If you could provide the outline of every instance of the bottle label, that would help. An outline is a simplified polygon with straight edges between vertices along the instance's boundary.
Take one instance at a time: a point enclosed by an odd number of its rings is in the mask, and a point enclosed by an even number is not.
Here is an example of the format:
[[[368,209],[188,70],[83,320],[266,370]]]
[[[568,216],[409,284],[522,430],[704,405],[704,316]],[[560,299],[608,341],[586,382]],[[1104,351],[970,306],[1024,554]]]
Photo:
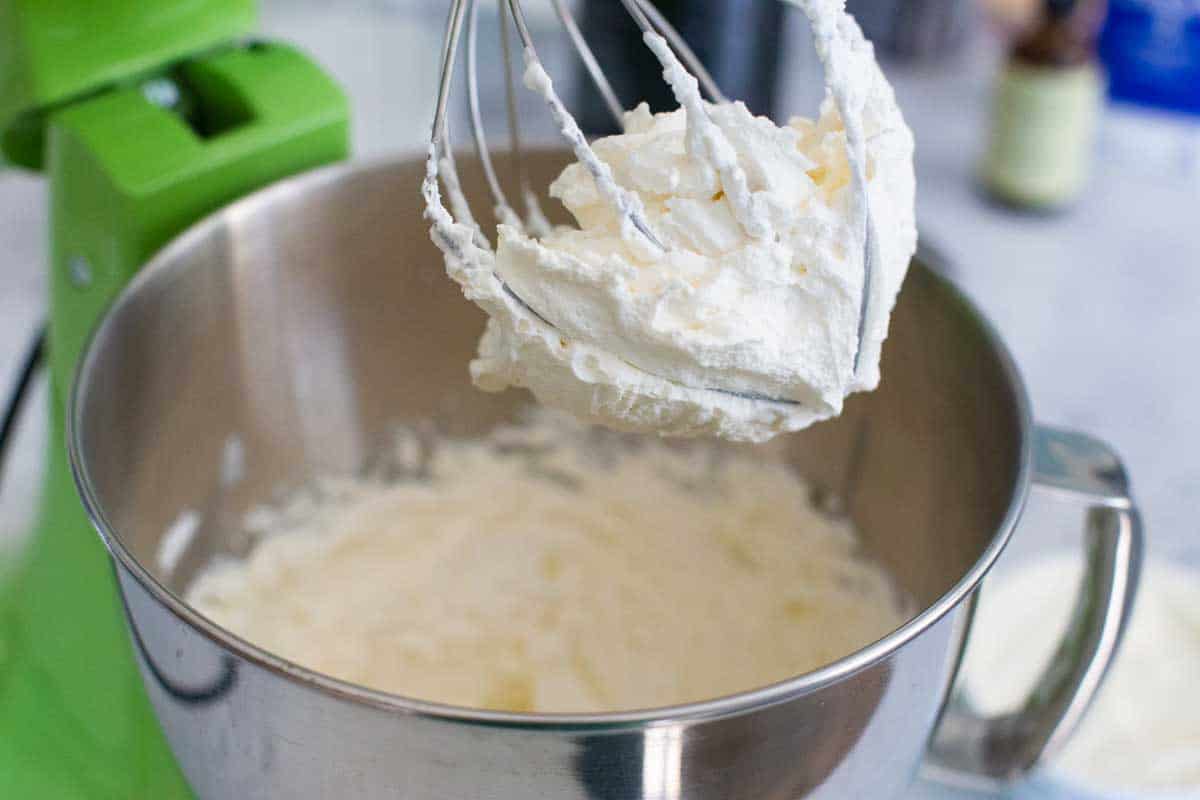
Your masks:
[[[1092,64],[1064,68],[1010,65],[1005,70],[996,92],[990,140],[984,165],[985,178],[990,188],[1006,199],[1025,205],[1046,206],[1059,205],[1073,198],[1082,188],[1091,158],[1096,124],[1103,91],[1103,83],[1099,70]]]

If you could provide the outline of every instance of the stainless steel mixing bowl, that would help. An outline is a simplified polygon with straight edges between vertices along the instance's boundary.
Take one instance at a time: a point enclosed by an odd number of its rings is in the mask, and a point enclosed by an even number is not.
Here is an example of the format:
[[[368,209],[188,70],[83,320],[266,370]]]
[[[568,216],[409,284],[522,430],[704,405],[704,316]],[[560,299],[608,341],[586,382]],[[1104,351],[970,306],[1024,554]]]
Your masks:
[[[902,790],[922,762],[989,781],[1018,777],[1061,741],[1092,695],[1118,642],[1136,584],[1140,535],[1123,470],[1109,449],[1084,436],[1034,427],[1018,374],[999,340],[971,305],[921,258],[909,275],[894,317],[879,391],[851,399],[843,417],[763,447],[763,457],[785,458],[816,485],[841,497],[867,545],[921,609],[896,632],[822,669],[775,685],[688,706],[590,716],[494,713],[422,703],[339,682],[283,660],[215,625],[181,601],[187,580],[213,555],[245,549],[239,516],[277,490],[323,473],[356,471],[393,423],[431,419],[452,433],[482,432],[530,401],[524,393],[485,394],[470,387],[466,366],[482,326],[480,313],[447,278],[421,218],[417,189],[423,163],[404,161],[330,168],[289,180],[226,208],[167,246],[122,295],[95,334],[76,382],[70,414],[70,455],[84,503],[112,554],[145,684],[178,760],[196,792],[206,798],[402,797],[408,800],[529,800],[543,798],[735,800],[888,797]],[[985,719],[950,697],[978,586],[1016,525],[1028,489],[1037,480],[1087,500],[1091,507],[1081,540],[1091,568],[1073,626],[1056,661],[1021,710]],[[178,560],[162,557],[164,535],[186,508],[200,521],[191,545]],[[535,158],[535,174],[545,183],[563,157],[549,152]],[[464,169],[467,194],[487,197],[479,172]]]

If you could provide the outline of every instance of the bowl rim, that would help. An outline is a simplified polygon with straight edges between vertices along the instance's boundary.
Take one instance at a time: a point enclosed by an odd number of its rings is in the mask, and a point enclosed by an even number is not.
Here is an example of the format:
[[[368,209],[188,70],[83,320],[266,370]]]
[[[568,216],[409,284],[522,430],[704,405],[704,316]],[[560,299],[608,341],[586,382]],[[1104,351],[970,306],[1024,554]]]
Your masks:
[[[1031,482],[1033,422],[1026,388],[1013,357],[989,319],[945,275],[948,259],[927,243],[921,242],[914,257],[968,312],[999,361],[1004,376],[1012,391],[1020,432],[1014,492],[998,528],[982,554],[949,590],[889,634],[823,667],[766,686],[698,702],[616,712],[564,713],[501,712],[425,701],[362,686],[315,671],[265,650],[214,623],[165,586],[125,547],[115,525],[105,516],[83,453],[83,413],[87,391],[101,345],[110,334],[111,320],[146,286],[168,279],[186,265],[182,256],[216,230],[287,197],[343,181],[349,177],[424,163],[419,156],[399,155],[334,164],[289,177],[247,195],[203,218],[162,247],[118,294],[88,338],[69,392],[66,428],[69,467],[87,515],[116,565],[127,571],[163,608],[226,652],[288,681],[296,681],[325,694],[387,711],[475,725],[549,731],[566,729],[591,732],[730,716],[785,702],[842,680],[885,659],[939,621],[971,595],[1006,546],[1023,510]],[[531,150],[531,156],[549,149]]]

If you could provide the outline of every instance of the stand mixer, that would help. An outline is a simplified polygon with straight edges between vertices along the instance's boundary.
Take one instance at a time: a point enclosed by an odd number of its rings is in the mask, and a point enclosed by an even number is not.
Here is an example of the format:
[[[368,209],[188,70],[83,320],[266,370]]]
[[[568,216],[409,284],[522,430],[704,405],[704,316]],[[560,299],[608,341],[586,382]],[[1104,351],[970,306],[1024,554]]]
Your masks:
[[[928,266],[916,266],[889,353],[897,366],[887,383],[843,418],[790,441],[799,465],[831,487],[870,421],[863,486],[851,509],[875,534],[877,546],[927,607],[903,629],[828,668],[764,689],[692,706],[568,720],[433,706],[337,682],[241,642],[178,602],[176,586],[154,566],[161,521],[211,498],[212,451],[230,431],[245,432],[253,482],[265,489],[374,436],[397,413],[423,420],[461,396],[460,421],[475,426],[511,399],[469,390],[464,368],[480,317],[444,278],[419,214],[416,189],[425,167],[414,159],[317,171],[233,204],[181,238],[175,235],[202,216],[269,182],[346,156],[346,101],[326,75],[289,47],[237,43],[254,19],[247,0],[204,0],[181,8],[165,0],[99,8],[74,0],[45,11],[36,0],[0,0],[1,61],[0,140],[10,161],[48,171],[52,197],[51,432],[48,473],[34,542],[16,581],[0,590],[0,786],[14,797],[189,797],[193,788],[204,797],[611,797],[682,798],[843,797],[895,793],[924,757],[987,781],[1023,776],[1078,717],[1115,650],[1136,582],[1140,527],[1123,471],[1107,448],[1083,436],[1033,427],[1017,371],[984,319]],[[1027,709],[1006,719],[982,719],[948,700],[977,585],[1004,547],[1033,480],[1084,497],[1095,507],[1085,535],[1091,576],[1061,669],[1045,676]],[[76,388],[70,427],[74,468],[92,523],[76,494],[64,449],[68,392],[90,332],[104,315]],[[353,387],[356,400],[333,413],[326,393],[312,391],[301,408],[280,411],[301,376],[309,387]],[[485,210],[490,187],[478,165],[463,165],[463,191]],[[540,186],[562,166],[563,152],[530,153],[530,174]],[[247,430],[250,405],[271,410],[269,430]],[[270,370],[246,369],[250,352],[271,357]],[[75,59],[64,65],[63,32],[73,33]],[[320,360],[306,344],[337,345]],[[207,530],[215,547],[229,531]],[[274,268],[273,281],[246,280]]]
[[[0,1],[0,149],[11,164],[46,173],[51,207],[50,315],[45,352],[49,375],[49,447],[36,528],[22,559],[0,591],[0,794],[14,798],[150,797],[163,800],[191,796],[147,702],[122,619],[121,603],[104,548],[92,531],[72,483],[63,445],[65,400],[86,337],[111,301],[156,250],[193,222],[243,194],[288,175],[344,158],[348,151],[348,109],[340,88],[303,54],[285,45],[244,39],[256,22],[252,0],[202,0],[185,4],[163,0],[72,0],[50,4],[36,0]]]

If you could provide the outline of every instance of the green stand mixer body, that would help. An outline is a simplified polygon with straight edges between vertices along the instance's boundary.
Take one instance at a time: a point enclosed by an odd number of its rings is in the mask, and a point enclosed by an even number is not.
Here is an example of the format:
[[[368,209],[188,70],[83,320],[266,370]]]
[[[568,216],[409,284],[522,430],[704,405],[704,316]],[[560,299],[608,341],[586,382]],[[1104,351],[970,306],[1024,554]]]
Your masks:
[[[348,103],[335,83],[303,55],[281,44],[241,42],[256,18],[251,0],[109,0],[0,0],[0,148],[10,163],[46,171],[50,192],[51,311],[48,342],[50,419],[46,477],[32,541],[0,585],[0,797],[30,799],[191,797],[143,691],[109,560],[76,495],[65,452],[65,406],[77,360],[97,319],[150,255],[193,222],[243,194],[291,174],[344,158],[348,150]]]

